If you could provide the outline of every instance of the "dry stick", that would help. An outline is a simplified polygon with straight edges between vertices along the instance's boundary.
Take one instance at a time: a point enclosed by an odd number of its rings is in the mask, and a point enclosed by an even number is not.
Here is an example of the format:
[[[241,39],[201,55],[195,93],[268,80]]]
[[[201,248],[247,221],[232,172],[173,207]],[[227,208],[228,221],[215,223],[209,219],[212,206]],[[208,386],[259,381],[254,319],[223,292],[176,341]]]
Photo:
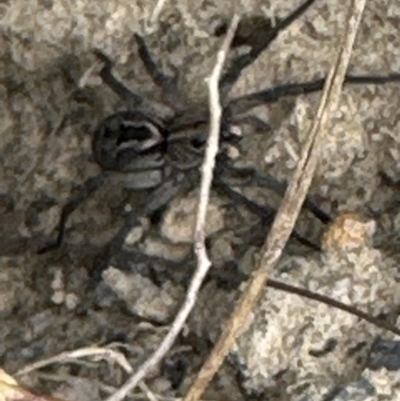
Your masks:
[[[154,24],[158,19],[164,6],[166,2],[166,0],[158,0],[156,6],[155,6],[151,15],[149,19],[149,24]]]
[[[135,374],[128,379],[124,385],[105,401],[121,401],[131,390],[135,388],[138,384],[154,366],[158,364],[171,347],[182,328],[188,316],[195,304],[198,292],[211,264],[206,254],[205,239],[205,228],[206,214],[215,160],[218,151],[220,124],[222,111],[219,99],[218,84],[224,62],[239,21],[239,16],[235,15],[233,18],[221,49],[218,53],[216,64],[208,81],[210,102],[210,131],[206,146],[205,156],[202,168],[202,177],[199,198],[199,202],[194,235],[194,242],[195,252],[197,256],[197,268],[188,289],[185,300],[178,313],[168,333],[155,352],[140,366]]]
[[[256,301],[261,291],[265,289],[265,284],[269,274],[277,262],[292,231],[308,190],[321,153],[321,144],[326,128],[329,115],[336,109],[354,41],[366,0],[353,0],[349,12],[346,29],[340,43],[340,47],[336,61],[326,81],[317,115],[307,141],[304,148],[302,157],[299,162],[262,250],[263,255],[238,302],[233,313],[224,328],[220,338],[199,373],[194,383],[183,401],[197,401],[201,396],[209,383],[221,365],[225,357],[232,347]]]
[[[267,286],[274,289],[301,296],[327,305],[346,312],[366,321],[379,328],[389,331],[396,335],[400,336],[400,329],[393,325],[375,316],[368,314],[353,306],[343,303],[332,298],[316,292],[279,281],[271,279],[267,279]]]
[[[123,353],[109,348],[103,347],[91,346],[72,351],[67,351],[55,356],[26,366],[15,373],[14,376],[24,376],[34,371],[55,363],[74,362],[81,358],[89,356],[110,360],[117,363],[126,373],[131,374],[134,370]],[[143,381],[138,385],[150,401],[159,401],[159,400]]]
[[[129,372],[133,371],[123,353],[104,347],[91,346],[71,351],[67,351],[55,356],[30,364],[19,370],[13,376],[24,376],[34,371],[55,363],[64,363],[73,362],[85,357],[92,357],[112,360],[120,365],[125,371]]]
[[[14,376],[24,376],[34,371],[56,363],[63,363],[74,362],[82,358],[91,357],[102,359],[107,359],[117,363],[127,372],[131,372],[132,368],[129,364],[129,362],[121,352],[112,349],[94,346],[77,349],[73,351],[65,351],[58,355],[30,364],[15,372]]]

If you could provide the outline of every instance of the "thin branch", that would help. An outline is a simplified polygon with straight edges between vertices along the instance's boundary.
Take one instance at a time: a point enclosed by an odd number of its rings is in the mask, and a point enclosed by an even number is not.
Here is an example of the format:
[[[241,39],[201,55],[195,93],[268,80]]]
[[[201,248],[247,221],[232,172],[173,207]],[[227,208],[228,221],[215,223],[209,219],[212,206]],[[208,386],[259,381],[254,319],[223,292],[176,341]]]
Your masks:
[[[99,347],[95,346],[87,347],[71,351],[67,351],[55,356],[36,362],[26,366],[15,373],[15,376],[24,376],[34,371],[56,363],[63,363],[74,362],[81,358],[90,356],[96,359],[104,359],[108,361],[117,363],[127,374],[132,374],[133,369],[124,354],[111,348],[112,344],[108,347]],[[143,381],[138,384],[142,391],[150,401],[159,401],[159,399]],[[64,377],[61,381],[65,381]],[[55,376],[52,376],[53,381]]]
[[[215,158],[218,152],[219,136],[222,112],[219,97],[218,84],[222,69],[232,40],[240,18],[235,15],[232,20],[231,24],[221,49],[218,54],[216,64],[208,81],[210,101],[210,133],[207,142],[204,162],[202,168],[202,177],[199,198],[199,203],[194,236],[195,250],[197,257],[197,268],[193,277],[184,302],[173,323],[170,330],[155,352],[138,368],[137,372],[128,379],[124,385],[105,401],[121,401],[148,373],[153,367],[159,363],[171,347],[181,330],[188,316],[195,304],[198,292],[210,266],[210,262],[206,254],[205,241],[205,227],[207,207],[215,162]]]
[[[267,279],[267,286],[274,289],[301,296],[327,305],[346,312],[370,323],[381,329],[386,330],[400,336],[400,329],[393,325],[379,318],[366,313],[355,307],[341,302],[325,295],[314,292],[307,289],[295,286],[273,279]]]
[[[253,274],[238,302],[233,313],[225,325],[221,336],[210,355],[201,369],[194,383],[183,401],[198,401],[234,344],[237,337],[246,323],[247,319],[259,296],[264,289],[268,276],[277,263],[282,253],[286,243],[294,227],[298,215],[305,199],[320,157],[322,142],[330,116],[337,106],[355,38],[365,4],[365,0],[353,0],[349,10],[349,15],[347,21],[347,26],[339,43],[339,51],[334,65],[326,81],[318,112],[304,148],[302,156],[295,171],[271,229],[262,250],[262,256],[256,270]]]
[[[158,0],[156,6],[155,6],[149,19],[148,22],[149,25],[153,25],[157,21],[166,2],[166,0]]]
[[[73,362],[85,357],[91,357],[115,361],[120,366],[127,372],[131,372],[132,370],[129,363],[126,358],[122,353],[115,350],[103,347],[91,346],[71,351],[67,351],[60,354],[28,365],[16,372],[14,376],[23,376],[34,371],[56,363],[64,363]]]

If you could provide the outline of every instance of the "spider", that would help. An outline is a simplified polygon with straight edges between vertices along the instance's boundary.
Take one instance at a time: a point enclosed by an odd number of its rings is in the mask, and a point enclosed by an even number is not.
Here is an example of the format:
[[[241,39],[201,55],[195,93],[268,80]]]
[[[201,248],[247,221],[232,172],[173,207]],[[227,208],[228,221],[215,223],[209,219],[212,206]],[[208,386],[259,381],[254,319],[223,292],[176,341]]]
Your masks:
[[[105,269],[108,260],[114,251],[120,249],[128,232],[139,223],[139,216],[149,216],[164,208],[179,192],[192,190],[199,182],[199,166],[202,161],[208,117],[208,108],[186,106],[177,86],[178,74],[169,77],[161,72],[152,58],[144,40],[140,35],[134,34],[139,56],[154,84],[161,88],[166,105],[152,102],[131,91],[113,75],[113,65],[109,58],[98,50],[94,54],[104,63],[99,76],[129,106],[127,111],[116,113],[106,118],[94,132],[92,144],[94,159],[103,170],[100,174],[87,180],[81,188],[80,192],[63,207],[58,225],[56,238],[37,252],[43,253],[60,247],[64,238],[67,219],[76,208],[102,186],[108,177],[120,173],[128,175],[146,171],[150,180],[139,188],[134,178],[129,185],[134,189],[146,189],[150,195],[137,209],[129,213],[121,229],[105,248],[104,254],[97,260]],[[230,179],[238,180],[242,186],[253,185],[267,187],[282,196],[287,185],[268,175],[262,175],[253,168],[236,168],[226,153],[226,145],[241,142],[232,127],[244,121],[266,130],[268,126],[257,118],[243,114],[262,104],[277,102],[284,97],[310,93],[322,90],[325,78],[307,82],[286,84],[232,99],[227,96],[245,68],[254,62],[263,51],[277,38],[278,34],[304,13],[316,0],[308,0],[273,26],[265,26],[265,31],[254,33],[250,43],[244,42],[251,48],[247,53],[233,57],[219,81],[223,110],[220,140],[220,149],[217,160],[213,185],[215,189],[260,217],[266,225],[271,223],[275,213],[273,209],[250,200],[230,185]],[[345,84],[381,84],[400,80],[400,73],[386,76],[362,76],[346,75]],[[308,198],[303,205],[325,224],[332,219]],[[316,248],[320,247],[294,231],[293,237],[304,244]],[[233,44],[239,47],[245,40],[240,35],[240,24]]]

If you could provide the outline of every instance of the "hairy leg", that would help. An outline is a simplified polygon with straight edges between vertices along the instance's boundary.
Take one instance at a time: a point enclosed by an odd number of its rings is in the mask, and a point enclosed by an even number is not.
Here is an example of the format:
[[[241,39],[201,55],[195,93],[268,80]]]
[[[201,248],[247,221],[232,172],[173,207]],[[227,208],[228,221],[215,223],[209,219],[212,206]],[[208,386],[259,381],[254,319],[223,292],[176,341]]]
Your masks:
[[[220,89],[224,97],[236,82],[245,68],[253,63],[259,56],[277,37],[279,33],[285,29],[301,16],[316,0],[307,0],[290,14],[283,19],[277,21],[276,25],[267,31],[262,35],[259,36],[259,40],[253,45],[248,53],[236,57],[223,75],[220,81]]]
[[[133,107],[138,107],[142,104],[144,100],[142,96],[138,94],[133,92],[129,89],[121,82],[116,78],[112,72],[113,64],[109,57],[107,56],[99,50],[94,50],[94,53],[99,60],[104,64],[99,74],[105,84],[115,93],[123,100],[127,101]]]
[[[285,97],[302,95],[316,92],[322,90],[326,79],[324,78],[306,82],[280,85],[272,88],[256,92],[236,98],[230,101],[224,112],[228,115],[237,115],[245,112],[263,104],[274,103]],[[358,76],[349,74],[345,76],[344,85],[356,85],[367,84],[380,85],[397,82],[400,82],[400,74],[391,74],[383,76],[372,76],[362,75]]]
[[[218,173],[219,177],[224,177],[228,179],[238,180],[239,186],[244,186],[255,185],[268,188],[283,197],[287,188],[287,184],[278,180],[272,176],[259,173],[258,171],[252,168],[239,168],[231,166],[225,158],[221,158],[218,167]],[[303,207],[315,215],[322,223],[327,224],[332,221],[332,217],[327,213],[322,210],[308,197],[307,197],[304,203]]]
[[[48,244],[41,248],[36,252],[39,254],[43,254],[53,250],[58,249],[61,245],[65,235],[65,229],[67,221],[70,215],[87,199],[97,190],[103,185],[106,178],[106,173],[103,172],[98,175],[94,177],[90,178],[84,183],[80,189],[78,194],[66,203],[67,204],[63,207],[57,228],[58,233],[56,239],[52,240]]]
[[[247,197],[231,188],[223,179],[216,179],[215,184],[216,188],[219,189],[227,196],[235,202],[240,204],[247,208],[251,213],[253,213],[261,218],[266,226],[270,226],[273,222],[276,214],[276,210],[267,206],[259,204],[247,198]],[[311,241],[303,236],[295,230],[292,233],[292,237],[302,244],[308,247],[317,251],[321,250],[320,246],[312,241]]]
[[[140,225],[140,217],[146,217],[153,214],[165,206],[177,195],[181,188],[172,180],[168,180],[153,190],[141,205],[137,209],[130,212],[126,217],[124,223],[115,236],[104,247],[102,252],[95,258],[92,273],[94,280],[100,280],[103,271],[108,268],[111,257],[119,252],[123,246],[126,238],[130,231],[135,227]]]

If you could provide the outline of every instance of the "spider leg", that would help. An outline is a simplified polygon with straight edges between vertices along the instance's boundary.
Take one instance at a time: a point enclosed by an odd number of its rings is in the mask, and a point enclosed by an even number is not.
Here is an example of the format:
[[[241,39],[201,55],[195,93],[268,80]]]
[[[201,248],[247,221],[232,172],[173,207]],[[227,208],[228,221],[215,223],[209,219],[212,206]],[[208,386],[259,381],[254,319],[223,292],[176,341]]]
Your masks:
[[[121,250],[127,236],[132,229],[137,226],[140,226],[140,216],[148,216],[153,214],[161,209],[165,206],[177,195],[180,190],[179,186],[177,186],[172,179],[165,182],[151,192],[146,200],[137,209],[129,212],[122,226],[115,236],[109,241],[100,254],[95,259],[92,274],[93,280],[101,279],[102,272],[108,268],[110,259]]]
[[[145,67],[147,72],[150,76],[155,84],[162,89],[164,98],[169,104],[175,108],[181,108],[184,103],[182,97],[179,93],[178,84],[178,70],[174,70],[174,75],[170,76],[163,73],[157,66],[151,55],[143,37],[136,33],[135,32],[134,37],[138,47],[139,56],[143,63]]]
[[[121,82],[116,78],[112,72],[113,64],[109,57],[107,56],[99,50],[95,49],[94,52],[95,56],[104,64],[99,74],[104,83],[115,93],[123,100],[131,102],[132,107],[139,107],[143,102],[143,98],[138,94],[133,92],[129,89]]]
[[[312,93],[323,89],[326,79],[324,78],[307,82],[281,85],[279,86],[239,97],[231,100],[225,110],[228,115],[238,115],[260,105],[267,103],[274,103],[284,97],[295,96]],[[363,75],[359,76],[353,75],[345,75],[344,84],[352,85],[367,84],[379,85],[396,82],[400,82],[400,74],[391,74],[384,76],[371,76]]]
[[[140,94],[133,91],[127,87],[115,77],[112,71],[113,64],[109,57],[97,49],[93,52],[99,60],[103,62],[104,65],[99,74],[103,82],[115,93],[123,100],[127,102],[128,106],[128,109],[137,110],[146,115],[151,119],[157,120],[160,124],[164,124],[165,122],[170,121],[175,117],[175,113],[169,106],[159,103],[153,101],[149,101],[142,97]],[[177,102],[175,98],[175,103]]]
[[[193,261],[190,256],[186,257],[184,261],[172,261],[160,256],[152,256],[135,250],[122,248],[117,253],[113,254],[110,261],[112,266],[116,266],[121,270],[131,272],[138,272],[149,278],[157,285],[161,286],[165,279],[170,279],[177,283],[187,285],[191,275],[191,268],[193,265]],[[182,269],[182,262],[189,268],[187,269]],[[159,269],[160,265],[162,265],[162,269]]]
[[[271,176],[258,173],[254,168],[239,168],[231,166],[227,163],[223,163],[222,169],[224,169],[223,174],[230,173],[240,180],[240,185],[257,185],[269,188],[280,196],[284,196],[287,188],[287,184],[282,182]],[[322,223],[327,224],[332,222],[332,217],[321,209],[307,196],[303,206],[305,208],[315,215]]]
[[[247,124],[251,126],[258,131],[263,132],[268,132],[272,130],[271,125],[264,121],[260,118],[255,115],[246,115],[244,116],[236,116],[230,120],[230,125],[241,124]]]
[[[152,58],[148,48],[142,36],[136,33],[133,35],[138,46],[139,56],[143,63],[145,67],[147,72],[150,76],[155,84],[165,91],[173,90],[177,90],[177,86],[178,78],[177,74],[170,76],[165,75],[157,66],[155,62]]]
[[[83,185],[78,194],[65,205],[62,210],[57,229],[58,233],[57,238],[38,250],[37,253],[42,254],[58,249],[61,245],[65,235],[65,229],[66,223],[69,217],[77,208],[81,204],[103,185],[107,174],[103,172],[98,175],[94,177],[88,179]]]
[[[260,217],[265,225],[270,226],[272,223],[276,215],[276,211],[273,209],[263,205],[263,206],[249,199],[245,196],[231,188],[227,183],[223,180],[219,178],[215,182],[217,189],[220,189],[223,193],[234,201],[239,203],[246,207],[250,212],[255,214]],[[295,230],[292,233],[292,237],[301,243],[315,250],[320,251],[321,249],[319,245],[315,243],[304,237]]]
[[[250,51],[243,55],[236,57],[226,72],[225,72],[220,81],[220,88],[223,93],[228,93],[231,88],[239,78],[242,70],[254,62],[263,51],[277,38],[278,34],[296,20],[316,1],[314,0],[307,0],[284,19],[278,21],[276,25],[262,36],[256,45],[252,46]]]

